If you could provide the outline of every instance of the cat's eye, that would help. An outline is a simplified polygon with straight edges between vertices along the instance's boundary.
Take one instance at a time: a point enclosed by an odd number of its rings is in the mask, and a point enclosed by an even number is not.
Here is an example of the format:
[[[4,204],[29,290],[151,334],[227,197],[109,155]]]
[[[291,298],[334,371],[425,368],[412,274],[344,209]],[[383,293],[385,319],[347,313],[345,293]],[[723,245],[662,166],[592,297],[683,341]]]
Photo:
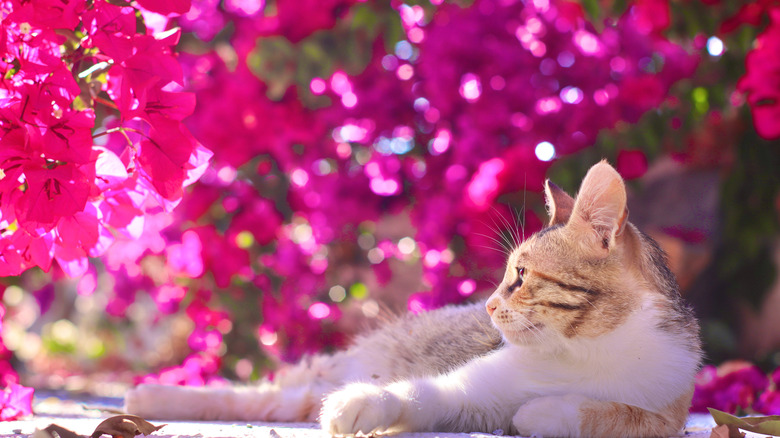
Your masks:
[[[514,289],[518,288],[523,285],[524,278],[525,268],[521,267],[516,267],[517,276],[515,281],[514,283],[510,288],[510,289]]]

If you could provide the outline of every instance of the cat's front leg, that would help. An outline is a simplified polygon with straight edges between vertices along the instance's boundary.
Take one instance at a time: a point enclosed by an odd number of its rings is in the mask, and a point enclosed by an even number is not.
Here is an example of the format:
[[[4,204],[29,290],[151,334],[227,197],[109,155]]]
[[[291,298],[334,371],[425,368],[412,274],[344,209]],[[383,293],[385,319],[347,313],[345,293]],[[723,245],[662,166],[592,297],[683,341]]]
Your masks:
[[[562,437],[576,437],[581,436],[580,429],[580,411],[582,407],[589,399],[584,396],[576,394],[570,394],[562,396],[548,396],[535,398],[522,405],[512,419],[514,425],[521,436]]]
[[[690,402],[690,394],[683,396],[662,408],[660,413],[623,403],[597,400],[577,394],[542,397],[533,399],[521,406],[513,418],[513,424],[522,436],[567,437],[652,437],[676,435],[685,423]]]
[[[352,383],[340,390],[327,396],[323,404],[320,420],[323,430],[333,435],[353,435],[359,433],[366,434],[383,433],[391,431],[400,418],[402,410],[402,400],[396,395],[379,386],[366,383]]]

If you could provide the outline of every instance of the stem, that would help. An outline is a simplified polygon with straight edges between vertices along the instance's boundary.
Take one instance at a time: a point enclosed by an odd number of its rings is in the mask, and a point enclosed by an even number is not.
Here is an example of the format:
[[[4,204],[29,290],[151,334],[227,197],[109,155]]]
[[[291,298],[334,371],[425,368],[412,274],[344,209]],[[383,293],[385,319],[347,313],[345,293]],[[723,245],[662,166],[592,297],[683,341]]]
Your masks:
[[[127,132],[132,132],[140,135],[151,141],[151,138],[144,132],[134,128],[122,127],[115,127],[107,130],[93,135],[93,139],[101,137],[107,135],[115,133],[119,133],[123,135],[130,146],[134,144],[131,140],[127,134]]]
[[[98,96],[93,96],[93,100],[104,105],[116,110],[119,111],[119,109],[117,105]]]

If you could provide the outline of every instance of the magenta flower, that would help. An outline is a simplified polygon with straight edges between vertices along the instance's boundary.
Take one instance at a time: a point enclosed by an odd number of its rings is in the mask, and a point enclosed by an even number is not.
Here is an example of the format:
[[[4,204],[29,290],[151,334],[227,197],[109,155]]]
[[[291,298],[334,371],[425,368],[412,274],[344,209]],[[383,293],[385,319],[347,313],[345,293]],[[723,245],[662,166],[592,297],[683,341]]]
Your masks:
[[[691,412],[705,412],[708,407],[731,413],[735,413],[739,409],[747,409],[753,406],[758,399],[758,395],[767,388],[768,378],[757,366],[745,362],[734,361],[724,363],[720,367],[708,366],[704,367],[697,377]]]
[[[9,384],[0,394],[0,421],[11,421],[20,419],[20,418],[32,415],[32,404],[34,389],[15,384]]]
[[[753,406],[756,411],[766,415],[780,415],[780,391],[776,390],[771,390],[763,392]]]
[[[761,137],[772,140],[780,138],[780,59],[776,56],[780,51],[780,7],[775,7],[769,11],[770,22],[765,31],[758,36],[756,48],[748,54],[745,61],[746,67],[746,75],[738,82],[738,89],[747,94],[747,100],[752,110],[754,126]]]
[[[632,150],[626,149],[621,149],[618,153],[616,164],[616,168],[623,178],[629,180],[639,178],[647,172],[648,166],[647,158],[643,151],[636,149]]]
[[[191,4],[191,0],[139,0],[138,3],[144,8],[150,11],[165,15],[172,14],[185,14],[190,8]]]

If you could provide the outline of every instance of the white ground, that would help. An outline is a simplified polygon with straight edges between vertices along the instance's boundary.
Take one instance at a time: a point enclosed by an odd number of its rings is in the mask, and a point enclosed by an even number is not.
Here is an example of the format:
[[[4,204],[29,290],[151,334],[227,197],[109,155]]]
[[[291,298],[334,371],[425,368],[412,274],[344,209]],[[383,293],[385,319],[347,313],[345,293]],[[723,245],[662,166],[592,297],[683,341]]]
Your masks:
[[[36,428],[41,429],[53,423],[71,430],[82,436],[90,436],[98,424],[104,419],[110,417],[112,413],[88,408],[119,408],[122,400],[114,398],[89,398],[78,401],[61,397],[36,398],[34,409],[36,413],[33,417],[24,420],[0,423],[0,437],[13,437],[28,436],[34,432]],[[273,438],[331,438],[314,423],[279,423],[211,422],[151,421],[156,425],[167,423],[167,425],[150,436],[162,438],[182,437],[207,438],[227,437],[236,438],[250,437]],[[694,438],[708,438],[713,422],[709,415],[692,415],[684,436]],[[396,438],[495,438],[495,435],[480,433],[409,433],[396,436]],[[761,437],[756,434],[748,434],[748,437]]]

